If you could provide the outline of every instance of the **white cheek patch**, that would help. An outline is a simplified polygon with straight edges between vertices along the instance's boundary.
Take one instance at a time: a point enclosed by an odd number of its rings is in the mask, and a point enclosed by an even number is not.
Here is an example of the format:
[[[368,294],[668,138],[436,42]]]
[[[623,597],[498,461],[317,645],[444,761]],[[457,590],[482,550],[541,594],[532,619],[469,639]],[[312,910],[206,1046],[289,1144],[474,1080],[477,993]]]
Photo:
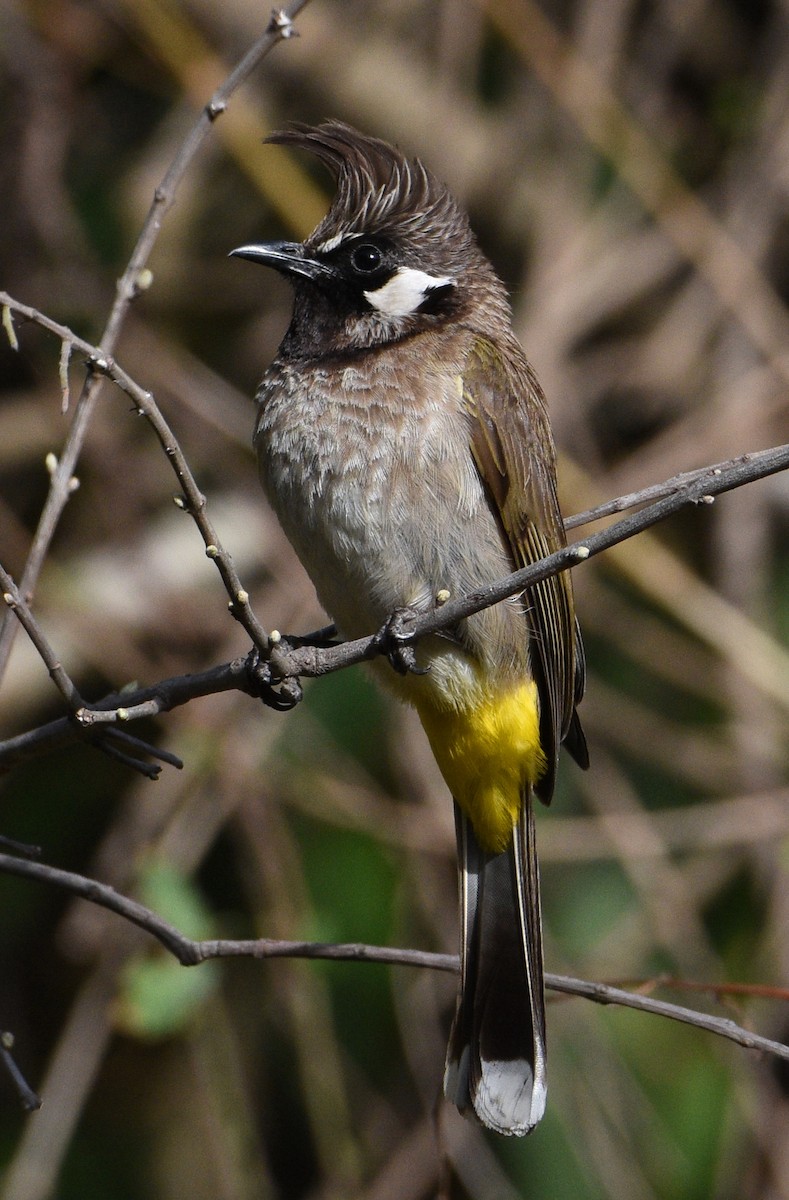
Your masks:
[[[364,292],[365,299],[378,311],[392,317],[402,317],[414,313],[428,298],[430,293],[440,288],[454,285],[454,280],[449,277],[435,277],[416,269],[400,267],[389,281],[377,290]]]

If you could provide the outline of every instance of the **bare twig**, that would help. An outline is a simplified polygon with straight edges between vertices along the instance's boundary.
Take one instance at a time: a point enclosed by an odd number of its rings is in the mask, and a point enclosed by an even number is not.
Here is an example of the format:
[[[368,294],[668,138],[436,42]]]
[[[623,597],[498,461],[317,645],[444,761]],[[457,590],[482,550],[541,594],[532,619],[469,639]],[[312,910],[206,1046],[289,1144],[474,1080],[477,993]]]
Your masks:
[[[111,694],[89,708],[82,709],[76,717],[62,717],[0,743],[0,770],[7,771],[41,755],[62,748],[80,740],[93,741],[98,724],[105,733],[131,740],[131,735],[117,728],[117,723],[156,715],[198,698],[231,690],[250,691],[250,681],[245,659],[239,659],[204,672],[171,678],[147,687]],[[147,753],[179,768],[183,763],[175,756],[141,742]]]
[[[789,443],[771,449],[741,456],[722,466],[711,467],[697,474],[693,481],[657,501],[602,530],[500,580],[463,597],[452,599],[433,610],[417,616],[412,625],[411,636],[414,641],[429,634],[451,627],[474,613],[521,592],[556,573],[571,568],[677,513],[685,506],[711,502],[717,495],[789,468]],[[382,636],[376,635],[326,648],[304,646],[280,653],[279,664],[286,663],[295,675],[315,676],[370,658],[381,652]]]
[[[63,697],[69,710],[70,717],[65,719],[65,724],[74,727],[74,722],[87,726],[92,722],[81,722],[81,715],[89,710],[75,685],[57,657],[40,625],[23,599],[11,576],[0,565],[0,586],[5,604],[17,617],[46,666],[50,676]],[[92,733],[90,739],[101,751],[152,779],[158,778],[161,767],[146,761],[149,756],[180,768],[182,764],[180,759],[166,751],[162,751],[142,740],[116,728],[105,728],[100,734]]]
[[[88,724],[71,717],[63,717],[0,743],[0,771],[8,771],[43,754],[66,747],[78,741],[86,741],[104,753],[152,780],[158,779],[162,767],[147,761],[151,757],[178,769],[183,769],[183,762],[177,755],[130,734],[114,725],[104,726],[99,734]],[[116,708],[116,720],[121,719],[119,715],[122,711]],[[116,705],[118,698],[116,694],[112,699]],[[83,709],[81,713],[94,711]]]
[[[288,7],[274,10],[264,33],[253,45],[208,102],[155,191],[153,201],[126,269],[118,282],[115,300],[99,345],[100,358],[112,356],[131,301],[139,294],[142,275],[166,213],[174,201],[180,182],[215,121],[226,109],[229,99],[275,45],[294,34],[293,22],[309,0],[294,0]],[[49,491],[19,586],[21,593],[29,600],[32,596],[53,535],[72,490],[71,482],[101,388],[102,372],[92,371],[85,381],[63,449],[51,478]],[[4,673],[17,625],[7,615],[0,625],[0,677]],[[9,307],[3,307],[3,323],[12,345],[16,342]],[[66,352],[61,351],[61,381]],[[71,345],[78,345],[76,339],[68,338]],[[68,394],[64,389],[64,404]]]
[[[10,345],[13,350],[18,350],[19,346],[17,337],[13,322],[11,309],[6,305],[2,305],[2,324]]]
[[[26,1081],[13,1056],[14,1038],[13,1034],[7,1031],[0,1031],[0,1060],[11,1078],[19,1096],[23,1109],[28,1112],[35,1111],[41,1107],[41,1100]]]
[[[61,349],[59,361],[59,378],[61,386],[61,393],[62,397],[61,406],[61,411],[65,414],[68,410],[70,398],[70,392],[68,371],[70,359],[73,347],[73,342],[64,340],[61,345]]]
[[[789,1061],[789,1046],[761,1036],[745,1029],[732,1020],[693,1010],[657,999],[650,995],[625,990],[607,984],[585,981],[563,976],[545,973],[545,983],[548,988],[570,995],[580,996],[602,1004],[613,1004],[664,1017],[708,1031],[733,1041],[746,1048],[761,1051]]]
[[[708,466],[680,473],[667,479],[663,482],[651,485],[634,492],[613,498],[583,512],[569,516],[564,521],[565,530],[569,531],[619,513],[669,496],[705,478],[716,477],[728,471],[739,459],[730,459]],[[749,461],[757,455],[747,455]],[[770,454],[769,450],[760,453]]]
[[[0,847],[15,855],[31,859],[36,859],[40,857],[41,853],[41,847],[32,844],[24,843],[8,837],[4,835],[0,835]]]
[[[85,703],[75,685],[63,667],[36,619],[20,593],[13,579],[0,564],[0,584],[3,600],[8,609],[15,614],[46,666],[50,676],[63,697],[69,710],[74,714],[84,707]]]
[[[223,939],[195,940],[187,937],[149,908],[119,893],[112,887],[67,871],[0,853],[0,871],[50,884],[115,913],[151,934],[184,966],[193,966],[211,959],[230,957],[275,958],[303,958],[382,963],[458,973],[460,960],[456,955],[440,954],[402,948],[386,947],[357,943],[334,944],[272,939],[228,940]],[[659,1000],[649,995],[631,992],[615,986],[546,973],[545,986],[555,991],[588,999],[601,1004],[622,1006],[665,1017],[717,1034],[743,1046],[789,1060],[789,1047],[746,1030],[733,1021]]]
[[[413,624],[413,640],[449,626],[488,606],[520,592],[558,571],[570,568],[678,512],[685,505],[709,502],[714,496],[789,467],[789,445],[783,445],[680,476],[655,488],[646,488],[644,494],[660,493],[661,499],[603,530],[468,596],[448,601],[437,609],[417,616]],[[80,708],[71,720],[58,720],[0,744],[0,765],[5,769],[84,736],[93,727],[153,716],[202,696],[232,689],[258,694],[247,660],[239,659],[198,674],[174,677],[145,688],[132,690]],[[317,677],[375,657],[386,650],[385,638],[380,633],[334,646],[321,644],[321,639],[279,639],[274,659],[257,664],[257,673],[267,687],[297,677]],[[101,364],[124,391],[138,388],[115,364]],[[640,503],[641,492],[624,498],[629,505]],[[200,528],[205,538],[210,527],[206,519]],[[194,514],[199,523],[206,516],[201,508]],[[222,551],[225,567],[233,561]],[[592,514],[583,514],[584,521],[594,519],[595,509]],[[665,492],[672,482],[677,490]]]
[[[148,762],[147,757],[157,758],[181,770],[184,764],[177,756],[162,750],[139,738],[133,738],[113,726],[90,739],[92,745],[109,757],[136,771],[152,781],[157,779],[161,772],[161,765]]]
[[[69,328],[46,317],[36,309],[23,304],[0,290],[0,304],[53,333],[62,343],[85,354],[91,374],[106,376],[131,399],[136,408],[150,423],[174,472],[184,495],[176,497],[177,505],[192,516],[203,538],[207,555],[217,566],[230,599],[230,611],[243,626],[255,645],[264,653],[268,650],[269,637],[250,607],[248,595],[241,582],[229,553],[222,545],[215,529],[206,512],[206,501],[195,480],[183,451],[158,406],[152,393],[142,387],[108,355],[104,354],[101,349],[76,335]]]

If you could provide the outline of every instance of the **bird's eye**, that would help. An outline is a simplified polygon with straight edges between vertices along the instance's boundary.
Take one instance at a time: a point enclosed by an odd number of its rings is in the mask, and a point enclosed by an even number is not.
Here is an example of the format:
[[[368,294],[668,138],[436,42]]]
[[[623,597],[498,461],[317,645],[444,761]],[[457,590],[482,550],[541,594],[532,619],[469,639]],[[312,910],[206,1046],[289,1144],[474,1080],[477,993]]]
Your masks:
[[[350,260],[352,268],[360,274],[370,274],[376,271],[381,265],[383,257],[381,250],[375,244],[363,243],[355,247],[351,253]]]

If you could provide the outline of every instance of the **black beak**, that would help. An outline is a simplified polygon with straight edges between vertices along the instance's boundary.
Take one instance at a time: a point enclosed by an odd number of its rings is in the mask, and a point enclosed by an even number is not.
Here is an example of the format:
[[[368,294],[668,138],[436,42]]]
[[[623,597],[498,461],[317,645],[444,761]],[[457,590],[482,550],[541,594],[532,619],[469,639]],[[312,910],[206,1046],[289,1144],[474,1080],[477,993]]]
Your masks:
[[[332,270],[324,264],[306,255],[303,244],[283,241],[246,245],[230,251],[230,256],[236,256],[268,266],[284,274],[300,276],[315,281],[324,280],[332,277]]]

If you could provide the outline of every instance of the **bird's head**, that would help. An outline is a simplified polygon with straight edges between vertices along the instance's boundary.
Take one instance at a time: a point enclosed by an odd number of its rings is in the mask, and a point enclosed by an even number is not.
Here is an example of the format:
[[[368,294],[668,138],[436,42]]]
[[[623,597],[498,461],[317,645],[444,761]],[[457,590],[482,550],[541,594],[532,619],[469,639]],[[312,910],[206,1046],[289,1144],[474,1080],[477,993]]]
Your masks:
[[[449,322],[463,322],[485,331],[502,319],[509,323],[509,309],[504,289],[478,247],[466,217],[446,187],[417,159],[410,159],[384,141],[363,134],[342,123],[333,121],[315,127],[297,125],[266,140],[310,150],[330,169],[336,180],[336,196],[326,217],[303,243],[273,242],[240,247],[231,254],[267,265],[290,277],[295,289],[294,316],[282,352],[310,357],[353,352],[397,341]]]

